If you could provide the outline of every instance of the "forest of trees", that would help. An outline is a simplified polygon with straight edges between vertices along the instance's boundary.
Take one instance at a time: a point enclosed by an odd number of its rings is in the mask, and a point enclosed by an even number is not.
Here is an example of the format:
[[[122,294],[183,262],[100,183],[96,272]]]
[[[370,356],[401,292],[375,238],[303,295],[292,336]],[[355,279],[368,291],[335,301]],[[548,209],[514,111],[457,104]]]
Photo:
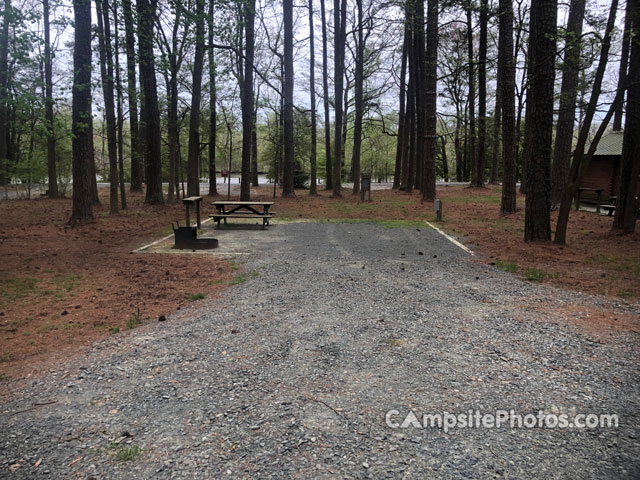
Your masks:
[[[312,196],[322,187],[336,197],[359,192],[360,173],[369,173],[377,180],[393,179],[393,188],[408,192],[419,191],[426,202],[436,199],[436,180],[468,182],[472,189],[502,183],[501,215],[515,213],[517,188],[526,195],[524,241],[552,241],[551,210],[559,210],[554,241],[564,245],[571,204],[602,136],[611,129],[624,131],[617,206],[612,228],[628,233],[635,231],[640,160],[640,1],[552,0],[407,0],[400,2],[365,0],[304,1],[238,0],[75,0],[70,5],[54,0],[3,0],[0,36],[0,185],[46,183],[48,197],[57,198],[72,189],[73,205],[70,224],[92,221],[98,181],[109,182],[110,213],[127,208],[127,192],[144,190],[146,203],[176,202],[181,196],[200,195],[200,182],[209,181],[208,195],[217,195],[216,173],[225,168],[240,172],[240,197],[248,200],[262,170],[281,187],[282,196],[296,196],[296,188],[307,188]],[[350,193],[341,187],[353,181]]]

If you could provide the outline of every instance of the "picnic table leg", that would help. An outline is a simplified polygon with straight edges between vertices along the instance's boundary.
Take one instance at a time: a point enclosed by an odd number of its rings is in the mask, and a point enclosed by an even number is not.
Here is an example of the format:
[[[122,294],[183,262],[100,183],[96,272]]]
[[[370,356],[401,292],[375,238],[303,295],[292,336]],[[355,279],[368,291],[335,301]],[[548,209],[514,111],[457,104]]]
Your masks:
[[[186,226],[188,227],[192,226],[190,224],[190,207],[189,203],[186,203]]]
[[[601,197],[601,193],[599,190],[597,193],[597,213],[600,214]]]
[[[200,229],[201,229],[201,223],[200,206],[200,202],[196,202],[197,223],[197,228]]]
[[[579,210],[580,200],[580,190],[578,190],[575,197],[575,210],[577,211]]]

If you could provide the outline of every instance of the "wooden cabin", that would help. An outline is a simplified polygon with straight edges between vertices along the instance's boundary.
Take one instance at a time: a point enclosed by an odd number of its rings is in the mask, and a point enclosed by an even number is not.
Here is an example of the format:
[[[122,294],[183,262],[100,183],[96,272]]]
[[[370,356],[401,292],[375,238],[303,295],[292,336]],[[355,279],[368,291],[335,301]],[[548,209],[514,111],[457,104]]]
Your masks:
[[[588,189],[602,189],[602,194],[604,198],[617,195],[619,181],[623,138],[623,131],[612,132],[603,135],[599,142],[595,153],[585,173],[580,187]]]

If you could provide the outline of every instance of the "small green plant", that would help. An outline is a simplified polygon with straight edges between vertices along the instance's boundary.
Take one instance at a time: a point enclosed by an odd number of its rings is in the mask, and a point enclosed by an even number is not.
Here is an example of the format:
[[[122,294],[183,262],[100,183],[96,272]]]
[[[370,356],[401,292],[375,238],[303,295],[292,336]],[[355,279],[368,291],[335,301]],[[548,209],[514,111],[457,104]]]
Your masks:
[[[8,383],[11,379],[12,378],[8,375],[4,373],[0,373],[0,383]]]
[[[141,318],[140,309],[138,305],[136,312],[135,312],[131,315],[127,321],[126,326],[127,329],[132,329],[141,324],[142,322]]]
[[[205,293],[194,293],[196,294],[192,294],[187,298],[191,301],[194,301],[201,300],[207,297]]]
[[[544,272],[538,269],[534,268],[527,268],[524,273],[524,276],[527,281],[531,281],[540,282],[544,280],[547,276],[548,275]]]
[[[113,334],[119,333],[120,329],[119,327],[109,327],[109,331],[112,335]]]
[[[141,454],[142,450],[139,446],[133,445],[123,445],[118,443],[112,442],[109,446],[109,448],[116,451],[116,459],[119,461],[130,461],[134,459]]]
[[[254,271],[250,271],[252,272],[244,273],[240,274],[231,281],[230,280],[230,285],[238,285],[243,283],[252,278],[258,277],[258,273]]]
[[[495,264],[497,267],[508,272],[515,273],[517,270],[517,263],[513,261],[503,261],[499,259],[496,259]]]
[[[622,289],[617,292],[617,296],[618,296],[622,298],[630,298],[634,296],[632,291],[626,289]]]

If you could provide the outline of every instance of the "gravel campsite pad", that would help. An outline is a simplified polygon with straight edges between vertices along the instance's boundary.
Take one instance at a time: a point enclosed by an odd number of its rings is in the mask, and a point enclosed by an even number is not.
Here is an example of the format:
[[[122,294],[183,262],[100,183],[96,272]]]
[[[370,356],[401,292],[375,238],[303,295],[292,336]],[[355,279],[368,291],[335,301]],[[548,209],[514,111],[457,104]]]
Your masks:
[[[162,478],[636,478],[640,475],[638,331],[619,331],[604,341],[577,327],[539,313],[551,306],[603,306],[625,315],[640,315],[640,307],[523,281],[513,275],[482,264],[429,228],[387,228],[374,224],[320,223],[272,224],[239,260],[244,275],[218,299],[195,305],[189,318],[173,317],[114,336],[96,345],[84,358],[58,367],[3,403],[1,417],[0,477],[11,478]],[[525,414],[617,414],[618,428],[452,428],[391,428],[384,419],[394,409],[393,420],[401,423],[411,409],[416,415],[476,411],[492,414],[497,409]],[[222,235],[242,236],[246,231],[229,229]]]

